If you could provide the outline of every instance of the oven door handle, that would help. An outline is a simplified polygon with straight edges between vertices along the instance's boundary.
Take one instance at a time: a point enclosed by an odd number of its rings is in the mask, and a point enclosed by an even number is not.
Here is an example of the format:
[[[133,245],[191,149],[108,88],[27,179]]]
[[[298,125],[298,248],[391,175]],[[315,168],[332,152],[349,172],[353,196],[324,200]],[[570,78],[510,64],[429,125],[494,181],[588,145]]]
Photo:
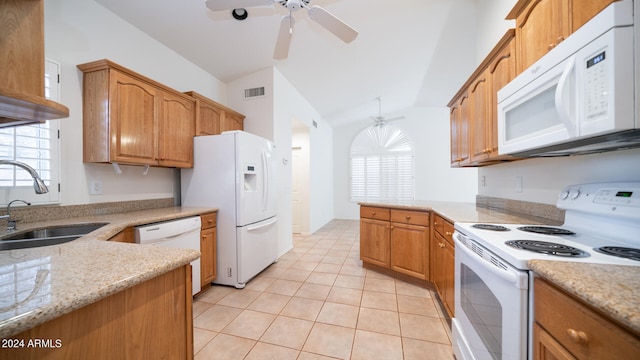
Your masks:
[[[527,278],[505,263],[494,256],[495,260],[504,265],[507,268],[503,268],[493,264],[482,256],[474,252],[461,242],[458,237],[462,237],[468,241],[475,242],[464,235],[460,233],[456,232],[456,236],[454,238],[456,245],[455,251],[461,251],[470,257],[477,260],[476,263],[491,273],[498,276],[507,282],[513,284],[516,288],[523,289],[527,289],[528,287]]]

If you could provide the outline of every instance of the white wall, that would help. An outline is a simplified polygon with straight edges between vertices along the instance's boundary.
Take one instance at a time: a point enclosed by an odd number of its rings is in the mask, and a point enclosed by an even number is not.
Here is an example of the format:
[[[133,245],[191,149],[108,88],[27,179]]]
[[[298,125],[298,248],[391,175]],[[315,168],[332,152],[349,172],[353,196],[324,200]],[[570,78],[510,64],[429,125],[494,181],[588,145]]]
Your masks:
[[[449,114],[448,107],[440,108],[411,108],[387,116],[404,115],[406,119],[395,121],[391,124],[401,129],[409,135],[415,147],[415,199],[420,200],[474,202],[477,189],[477,168],[450,168],[450,137]],[[335,218],[357,219],[359,215],[358,204],[350,201],[349,175],[350,171],[349,153],[352,141],[361,130],[370,124],[370,119],[361,122],[334,129],[334,154],[335,174],[334,178],[335,198]]]
[[[70,118],[58,120],[61,126],[61,175],[62,179],[61,202],[65,205],[173,197],[175,184],[175,169],[151,168],[147,176],[142,176],[142,167],[122,166],[123,174],[117,176],[109,164],[82,164],[82,74],[75,66],[79,64],[106,58],[180,91],[194,90],[221,102],[226,100],[226,88],[223,83],[93,1],[89,0],[46,0],[45,5],[45,53],[47,58],[61,63],[61,102],[70,108]],[[88,186],[93,179],[103,181],[103,195],[89,195]]]
[[[332,158],[330,150],[333,142],[331,129],[312,106],[289,82],[276,68],[267,68],[239,79],[228,84],[228,92],[229,106],[246,115],[245,130],[273,140],[278,150],[279,166],[278,176],[279,188],[278,206],[279,228],[279,249],[281,254],[292,248],[291,161],[292,133],[292,120],[296,119],[310,128],[310,172],[309,231],[314,232],[333,218],[333,199],[329,194],[333,194],[333,184],[325,179],[332,177]],[[243,101],[243,89],[265,86],[266,97]],[[311,126],[314,120],[319,124],[318,128]]]
[[[565,186],[576,184],[591,182],[624,181],[640,181],[640,150],[627,150],[606,153],[557,158],[530,159],[479,168],[478,175],[480,180],[483,176],[487,185],[478,189],[480,195],[490,196],[549,204],[556,204],[557,195]],[[479,63],[500,38],[506,29],[512,25],[508,22],[503,20],[516,1],[490,0],[478,0],[478,45]],[[515,187],[516,177],[522,177],[523,188],[521,192],[517,192]]]

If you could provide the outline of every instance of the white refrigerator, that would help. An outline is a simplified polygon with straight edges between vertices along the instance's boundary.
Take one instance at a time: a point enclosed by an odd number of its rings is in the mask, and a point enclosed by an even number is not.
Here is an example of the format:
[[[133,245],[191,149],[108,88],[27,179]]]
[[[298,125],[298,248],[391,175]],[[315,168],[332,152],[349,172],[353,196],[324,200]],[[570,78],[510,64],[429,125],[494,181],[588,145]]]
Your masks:
[[[216,277],[214,283],[243,288],[249,280],[277,260],[278,249],[276,188],[275,148],[271,142],[258,136],[242,131],[229,131],[220,135],[200,136],[194,138],[194,168],[181,170],[181,197],[183,206],[201,206],[218,208],[217,231]]]

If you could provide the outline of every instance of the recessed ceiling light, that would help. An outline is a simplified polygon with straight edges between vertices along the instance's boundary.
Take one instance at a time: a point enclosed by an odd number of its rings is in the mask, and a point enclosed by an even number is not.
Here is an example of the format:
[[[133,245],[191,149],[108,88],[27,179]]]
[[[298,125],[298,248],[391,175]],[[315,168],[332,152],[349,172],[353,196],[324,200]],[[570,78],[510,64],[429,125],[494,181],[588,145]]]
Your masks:
[[[236,8],[238,9],[233,9],[231,13],[233,17],[237,20],[241,21],[246,19],[248,17],[248,13],[246,9],[242,8]]]

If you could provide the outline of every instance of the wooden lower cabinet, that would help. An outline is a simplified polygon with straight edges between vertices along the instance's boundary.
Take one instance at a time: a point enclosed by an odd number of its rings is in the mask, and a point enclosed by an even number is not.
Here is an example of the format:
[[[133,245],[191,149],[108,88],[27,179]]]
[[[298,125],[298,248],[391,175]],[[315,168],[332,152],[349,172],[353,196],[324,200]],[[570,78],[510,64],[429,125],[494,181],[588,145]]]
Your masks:
[[[455,252],[453,240],[453,224],[435,213],[432,227],[434,230],[432,234],[431,251],[431,261],[432,271],[431,280],[434,284],[441,300],[450,317],[454,317],[455,259]]]
[[[133,227],[129,227],[110,238],[108,241],[120,242],[131,243],[135,243],[135,228]]]
[[[13,339],[24,339],[25,345],[29,340],[40,339],[50,341],[51,347],[28,347],[17,349],[1,349],[0,359],[96,359],[193,359],[193,338],[191,280],[191,265],[181,267],[59,317],[11,337]]]
[[[422,280],[428,280],[429,276],[429,212],[361,206],[360,233],[360,257],[362,261]]]
[[[216,276],[216,248],[217,244],[216,240],[216,218],[217,212],[201,215],[201,241],[200,246],[201,256],[200,260],[201,278],[201,287],[202,291],[208,289]]]
[[[390,232],[391,262],[390,266],[392,270],[425,280],[428,280],[428,272],[429,268],[428,264],[429,254],[429,234],[428,227],[395,223],[392,223]]]
[[[533,345],[534,359],[540,360],[545,359],[640,359],[640,337],[636,334],[632,333],[587,305],[544,280],[537,277],[534,281],[534,305],[535,317]]]
[[[388,268],[390,264],[390,224],[388,221],[384,221],[371,219],[361,218],[360,223],[360,257],[362,261],[372,263],[372,264]]]

